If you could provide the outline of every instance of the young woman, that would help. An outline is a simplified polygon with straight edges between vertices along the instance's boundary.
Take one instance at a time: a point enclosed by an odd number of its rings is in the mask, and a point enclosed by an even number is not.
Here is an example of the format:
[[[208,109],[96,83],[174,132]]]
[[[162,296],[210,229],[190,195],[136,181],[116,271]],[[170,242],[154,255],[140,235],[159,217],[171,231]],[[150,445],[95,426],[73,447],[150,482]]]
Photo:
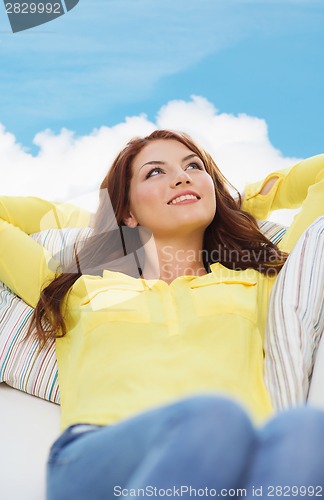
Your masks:
[[[148,137],[131,141],[119,154],[101,185],[101,200],[94,222],[94,235],[76,255],[75,261],[66,269],[60,269],[46,252],[20,230],[4,221],[1,225],[0,279],[27,302],[35,307],[34,321],[41,342],[55,335],[60,380],[63,434],[52,447],[48,468],[48,500],[81,499],[111,499],[117,496],[202,496],[253,496],[261,494],[280,496],[285,492],[296,497],[322,495],[324,483],[324,412],[304,407],[272,418],[273,409],[263,378],[263,335],[270,290],[287,257],[261,233],[256,222],[229,193],[226,181],[210,156],[185,135],[166,131],[156,131]],[[24,230],[28,223],[15,221]]]

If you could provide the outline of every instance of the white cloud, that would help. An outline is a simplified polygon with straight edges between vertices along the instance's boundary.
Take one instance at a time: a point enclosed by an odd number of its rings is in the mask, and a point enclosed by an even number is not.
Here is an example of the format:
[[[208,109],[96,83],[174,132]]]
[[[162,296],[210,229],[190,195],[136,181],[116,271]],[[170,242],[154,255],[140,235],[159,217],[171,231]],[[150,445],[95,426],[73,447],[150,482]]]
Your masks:
[[[246,182],[260,179],[272,171],[289,166],[297,162],[298,158],[285,157],[270,143],[266,122],[259,118],[242,114],[237,116],[220,112],[208,101],[202,97],[193,96],[191,101],[171,101],[161,108],[154,124],[144,115],[129,117],[123,122],[111,127],[102,126],[88,134],[77,138],[72,131],[63,128],[57,136],[50,130],[40,131],[33,140],[39,149],[37,156],[31,155],[26,148],[18,144],[14,135],[8,132],[0,124],[1,188],[1,195],[29,195],[43,197],[53,200],[68,201],[75,199],[80,204],[94,210],[97,199],[97,190],[111,163],[118,152],[130,138],[147,134],[156,128],[168,128],[185,131],[190,134],[210,152],[225,175],[238,189],[242,190]]]

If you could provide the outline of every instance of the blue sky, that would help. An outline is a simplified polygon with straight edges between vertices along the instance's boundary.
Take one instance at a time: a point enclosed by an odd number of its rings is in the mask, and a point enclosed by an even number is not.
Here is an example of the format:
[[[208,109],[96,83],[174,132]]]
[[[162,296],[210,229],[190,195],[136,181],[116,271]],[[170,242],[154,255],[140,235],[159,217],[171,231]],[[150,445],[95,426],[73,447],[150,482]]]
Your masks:
[[[26,148],[35,153],[37,149],[32,142],[36,133],[49,128],[57,134],[64,126],[79,135],[88,134],[95,128],[116,125],[128,116],[144,114],[152,120],[163,105],[175,99],[190,100],[191,95],[205,96],[221,113],[246,114],[263,119],[267,122],[270,141],[286,156],[303,157],[322,152],[324,142],[324,8],[322,0],[80,0],[79,4],[67,14],[45,25],[12,35],[3,4],[0,7],[0,123]]]

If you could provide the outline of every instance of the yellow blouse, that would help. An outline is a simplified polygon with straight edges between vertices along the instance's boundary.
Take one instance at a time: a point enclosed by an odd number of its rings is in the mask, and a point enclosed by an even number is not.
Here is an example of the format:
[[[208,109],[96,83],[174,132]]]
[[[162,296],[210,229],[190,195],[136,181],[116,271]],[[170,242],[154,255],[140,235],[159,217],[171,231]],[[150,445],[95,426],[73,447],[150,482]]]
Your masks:
[[[181,276],[168,285],[163,281],[137,279],[121,273],[105,271],[102,277],[85,275],[77,280],[68,296],[67,305],[69,311],[66,337],[56,340],[63,428],[76,423],[110,424],[139,412],[191,394],[206,392],[227,394],[243,404],[258,421],[266,418],[271,411],[270,400],[263,382],[263,365],[262,336],[268,296],[272,281],[252,269],[240,272],[231,271],[218,264],[212,264],[210,273],[200,277]],[[24,233],[3,221],[0,227],[1,242],[6,242],[6,250],[0,254],[1,279],[30,304],[35,306],[39,293],[39,288],[44,279],[51,280],[55,274],[47,268],[47,254]]]

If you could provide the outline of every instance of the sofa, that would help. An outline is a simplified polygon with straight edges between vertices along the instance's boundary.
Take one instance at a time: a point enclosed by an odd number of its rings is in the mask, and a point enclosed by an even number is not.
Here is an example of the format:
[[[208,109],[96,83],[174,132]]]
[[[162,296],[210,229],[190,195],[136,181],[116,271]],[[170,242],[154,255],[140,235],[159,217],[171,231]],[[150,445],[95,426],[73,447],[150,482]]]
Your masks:
[[[1,499],[6,500],[45,500],[45,476],[46,460],[51,444],[60,433],[60,409],[58,405],[27,394],[2,383],[0,387],[0,432],[1,454],[0,460],[1,488]],[[307,403],[324,409],[324,391],[323,387],[324,373],[324,339],[321,340],[317,356]]]
[[[0,283],[0,430],[1,456],[0,460],[1,482],[1,498],[5,500],[45,500],[45,475],[46,461],[50,446],[60,433],[60,419],[59,392],[54,342],[41,351],[37,350],[37,342],[31,336],[27,341],[25,337],[32,309],[2,284]],[[90,228],[77,228],[73,229],[50,229],[30,236],[50,251],[55,259],[65,264],[72,259],[76,246],[80,247],[91,233]],[[324,339],[322,339],[316,356],[307,403],[324,409],[324,390],[321,382],[324,378]],[[278,242],[284,233],[284,228],[273,223],[267,222],[261,224],[263,232],[274,242]]]

